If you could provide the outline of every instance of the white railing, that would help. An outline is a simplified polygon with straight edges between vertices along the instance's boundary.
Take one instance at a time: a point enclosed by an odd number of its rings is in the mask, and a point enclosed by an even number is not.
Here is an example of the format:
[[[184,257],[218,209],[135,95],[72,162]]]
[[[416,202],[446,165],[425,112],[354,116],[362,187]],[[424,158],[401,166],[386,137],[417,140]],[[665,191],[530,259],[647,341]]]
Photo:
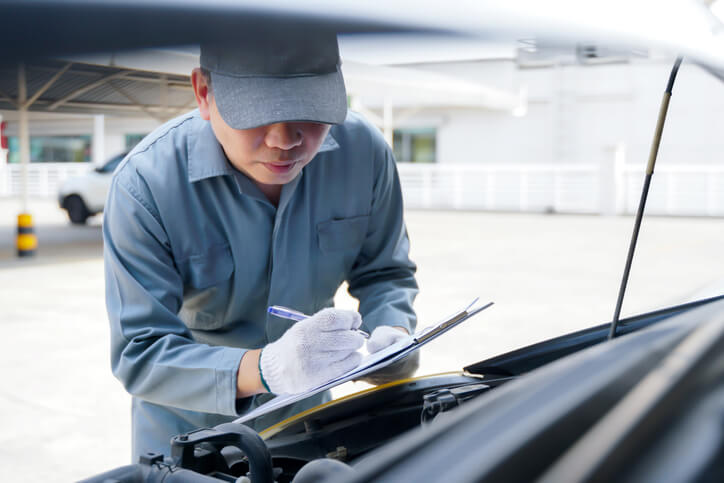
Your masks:
[[[656,168],[652,179],[650,191],[647,199],[646,212],[659,215],[688,216],[724,216],[724,166],[710,165],[679,164],[674,166],[663,165]],[[635,213],[639,203],[644,177],[645,166],[626,165],[623,169],[624,186],[623,190],[625,198],[624,209],[626,213]]]
[[[489,165],[410,164],[400,163],[398,167],[405,203],[408,208],[443,209],[463,209],[495,211],[552,212],[583,213],[598,212],[598,171],[596,166],[584,165],[533,165],[529,164]]]
[[[412,209],[453,209],[495,211],[568,213],[600,213],[633,214],[637,208],[643,181],[643,165],[588,164],[541,165],[537,164],[423,164],[399,163],[398,167],[406,207]],[[647,203],[646,214],[685,216],[724,216],[724,166],[708,165],[688,165],[683,163],[673,166],[661,166],[656,169]],[[94,167],[91,163],[31,163],[28,167],[28,181],[29,195],[39,197],[55,197],[60,184],[68,177],[86,173]],[[0,163],[0,197],[17,196],[21,193],[22,173],[20,165]],[[611,199],[616,200],[614,209],[606,208]]]
[[[419,164],[399,163],[398,167],[406,207],[412,209],[457,209],[530,212],[632,214],[637,210],[643,180],[644,166],[622,164],[618,169],[614,163],[565,165],[513,164],[501,165],[441,164]],[[682,165],[657,168],[652,183],[646,210],[647,214],[668,215],[724,216],[724,167],[708,165]],[[613,198],[616,208],[608,208]]]
[[[38,197],[57,197],[59,186],[66,178],[86,173],[94,168],[91,163],[30,163],[28,167],[28,195]],[[22,191],[22,165],[15,164],[0,163],[0,197],[19,196]]]

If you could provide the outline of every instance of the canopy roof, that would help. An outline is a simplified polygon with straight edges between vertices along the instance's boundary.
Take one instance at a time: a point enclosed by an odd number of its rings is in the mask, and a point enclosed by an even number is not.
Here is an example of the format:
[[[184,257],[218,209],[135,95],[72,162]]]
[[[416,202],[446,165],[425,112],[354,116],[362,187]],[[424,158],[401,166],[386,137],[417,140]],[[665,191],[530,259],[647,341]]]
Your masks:
[[[168,118],[190,108],[195,104],[188,76],[173,73],[155,72],[125,67],[84,63],[58,59],[35,59],[23,65],[27,93],[25,104],[30,111],[94,114],[98,113],[129,114],[137,116],[144,113],[159,119]],[[20,95],[21,65],[7,66],[0,67],[0,110],[18,110],[21,104]]]
[[[198,47],[175,49],[152,49],[122,53],[102,54],[64,59],[35,59],[23,65],[27,93],[25,102],[30,112],[131,115],[148,115],[163,121],[196,106],[188,74],[198,63]],[[386,101],[398,107],[448,107],[465,106],[473,108],[513,110],[520,102],[517,94],[440,74],[404,67],[391,67],[365,64],[344,59],[343,66],[348,92],[372,107],[380,107]],[[0,66],[0,110],[18,110],[20,103],[20,64],[13,66]]]

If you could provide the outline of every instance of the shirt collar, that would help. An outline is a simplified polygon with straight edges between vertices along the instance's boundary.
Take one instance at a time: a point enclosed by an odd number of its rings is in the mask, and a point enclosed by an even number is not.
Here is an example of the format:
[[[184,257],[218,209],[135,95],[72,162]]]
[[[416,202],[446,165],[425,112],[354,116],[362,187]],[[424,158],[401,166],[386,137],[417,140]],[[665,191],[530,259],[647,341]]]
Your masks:
[[[188,176],[191,183],[204,179],[218,176],[229,175],[233,176],[236,170],[230,164],[221,146],[215,136],[209,122],[201,119],[196,112],[194,122],[202,122],[202,126],[196,126],[187,139],[188,159]],[[320,147],[318,153],[331,151],[339,149],[339,144],[329,132]]]
[[[233,175],[234,170],[228,161],[224,152],[220,144],[216,138],[209,122],[202,119],[196,114],[193,121],[194,123],[193,129],[187,138],[188,162],[188,176],[191,183],[207,178],[225,175]],[[202,123],[200,126],[195,123]]]

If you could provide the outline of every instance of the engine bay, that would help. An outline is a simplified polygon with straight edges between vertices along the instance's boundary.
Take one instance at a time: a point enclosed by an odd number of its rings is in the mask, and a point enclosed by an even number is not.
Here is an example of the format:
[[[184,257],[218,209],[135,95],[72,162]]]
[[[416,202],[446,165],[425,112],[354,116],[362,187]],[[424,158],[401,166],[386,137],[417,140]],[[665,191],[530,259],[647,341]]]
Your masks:
[[[116,478],[120,481],[137,481],[128,478],[132,474],[146,482],[152,474],[164,481],[226,481],[275,482],[279,483],[315,481],[331,476],[353,472],[351,465],[368,453],[408,431],[444,417],[446,412],[508,381],[513,377],[486,377],[460,372],[447,373],[400,380],[372,388],[325,403],[272,426],[258,434],[243,424],[228,423],[175,436],[171,442],[171,455],[149,454],[142,456],[138,464],[116,469],[85,481],[92,482]]]

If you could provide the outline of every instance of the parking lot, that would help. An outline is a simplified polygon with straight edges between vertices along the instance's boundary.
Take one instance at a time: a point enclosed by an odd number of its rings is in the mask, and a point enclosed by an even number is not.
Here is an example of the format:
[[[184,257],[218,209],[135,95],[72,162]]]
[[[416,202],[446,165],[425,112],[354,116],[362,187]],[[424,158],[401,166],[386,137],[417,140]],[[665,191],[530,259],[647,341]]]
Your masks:
[[[4,383],[0,393],[1,426],[0,481],[72,481],[130,462],[130,399],[110,373],[99,216],[86,227],[70,226],[53,201],[36,201],[31,204],[40,245],[37,256],[31,260],[15,260],[13,247],[18,200],[0,200],[0,365]],[[577,216],[462,212],[415,211],[407,213],[413,258],[418,264],[421,291],[416,304],[421,325],[437,320],[478,296],[496,305],[425,347],[419,375],[459,369],[467,364],[556,335],[608,321],[612,315],[633,221],[630,217]],[[724,230],[722,219],[645,218],[623,314],[639,313],[699,296],[722,293]],[[342,293],[337,297],[339,306],[353,307],[355,303]],[[361,387],[352,383],[336,392],[341,394]]]

